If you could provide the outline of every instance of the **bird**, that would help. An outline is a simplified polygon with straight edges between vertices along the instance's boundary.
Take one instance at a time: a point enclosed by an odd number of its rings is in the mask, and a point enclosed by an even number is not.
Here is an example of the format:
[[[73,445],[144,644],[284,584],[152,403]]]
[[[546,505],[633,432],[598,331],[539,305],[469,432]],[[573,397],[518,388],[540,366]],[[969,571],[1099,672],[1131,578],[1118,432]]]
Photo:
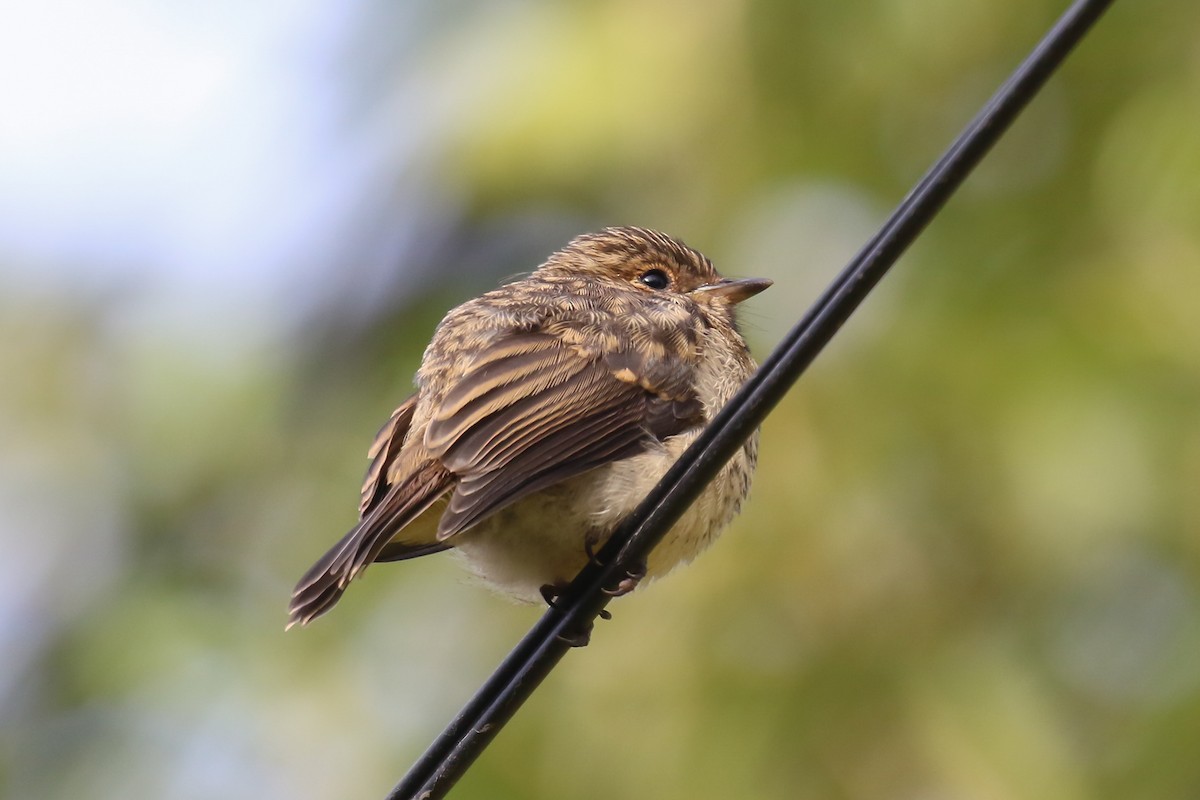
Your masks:
[[[755,365],[737,323],[737,305],[772,285],[770,279],[723,279],[704,254],[661,232],[639,227],[612,227],[576,237],[529,274],[452,309],[437,327],[416,374],[417,391],[395,409],[370,446],[357,523],[300,578],[290,599],[288,627],[306,625],[331,609],[371,563],[400,561],[454,549],[484,583],[521,602],[552,602],[753,372]],[[648,556],[611,593],[620,595],[691,560],[716,538],[743,506],[757,461],[758,431],[753,433]]]

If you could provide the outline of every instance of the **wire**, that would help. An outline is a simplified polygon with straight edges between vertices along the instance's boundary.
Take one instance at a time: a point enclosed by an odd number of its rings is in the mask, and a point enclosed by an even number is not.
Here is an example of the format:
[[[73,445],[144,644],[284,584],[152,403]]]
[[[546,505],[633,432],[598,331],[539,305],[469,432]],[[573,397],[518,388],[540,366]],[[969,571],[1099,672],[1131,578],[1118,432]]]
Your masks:
[[[623,576],[626,565],[640,562],[781,399],[888,270],[928,224],[1108,7],[1113,0],[1077,0],[1059,19],[857,255],[684,454],[598,554],[597,563],[588,563],[557,602],[532,628],[388,796],[386,800],[433,800],[444,796],[570,648],[572,634],[589,628],[611,598],[602,590]]]

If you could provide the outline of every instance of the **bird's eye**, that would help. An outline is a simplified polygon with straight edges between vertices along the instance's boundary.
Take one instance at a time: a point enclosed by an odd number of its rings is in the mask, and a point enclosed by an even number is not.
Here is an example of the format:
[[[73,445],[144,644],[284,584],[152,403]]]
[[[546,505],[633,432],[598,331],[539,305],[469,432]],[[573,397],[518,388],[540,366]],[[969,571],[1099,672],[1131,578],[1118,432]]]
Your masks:
[[[664,270],[658,269],[651,269],[642,274],[639,278],[639,281],[650,288],[656,290],[661,290],[667,288],[670,284],[670,277]]]

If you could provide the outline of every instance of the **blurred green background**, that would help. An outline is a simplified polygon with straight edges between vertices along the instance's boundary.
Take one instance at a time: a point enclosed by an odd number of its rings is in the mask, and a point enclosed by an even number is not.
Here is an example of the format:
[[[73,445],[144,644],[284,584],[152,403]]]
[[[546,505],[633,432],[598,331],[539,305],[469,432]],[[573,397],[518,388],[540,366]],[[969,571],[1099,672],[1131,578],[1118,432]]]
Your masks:
[[[0,48],[0,796],[16,798],[362,798],[382,797],[538,615],[470,583],[449,556],[375,567],[329,618],[284,635],[285,605],[294,579],[354,521],[366,445],[401,398],[436,322],[448,308],[534,265],[576,233],[618,223],[661,227],[707,253],[725,274],[775,279],[743,317],[754,350],[763,357],[1066,5],[1046,0],[843,2],[359,2],[175,3],[28,3],[5,11]],[[457,798],[1155,799],[1200,797],[1200,4],[1160,0],[1118,5],[767,423],[752,501],[727,535],[692,567],[615,604],[587,650],[572,652],[454,792]]]

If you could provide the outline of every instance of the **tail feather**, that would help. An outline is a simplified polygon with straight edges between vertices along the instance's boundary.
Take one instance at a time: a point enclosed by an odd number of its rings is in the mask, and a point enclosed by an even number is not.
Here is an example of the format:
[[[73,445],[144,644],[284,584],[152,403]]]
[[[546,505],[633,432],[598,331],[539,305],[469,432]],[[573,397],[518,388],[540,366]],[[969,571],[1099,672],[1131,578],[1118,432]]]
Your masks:
[[[294,590],[289,608],[289,628],[296,624],[305,625],[331,608],[337,603],[348,584],[372,562],[383,556],[387,560],[397,560],[435,552],[447,547],[425,542],[413,543],[392,541],[402,530],[431,506],[452,487],[453,476],[438,463],[430,461],[392,486],[382,500],[353,528],[315,563],[299,580]]]

